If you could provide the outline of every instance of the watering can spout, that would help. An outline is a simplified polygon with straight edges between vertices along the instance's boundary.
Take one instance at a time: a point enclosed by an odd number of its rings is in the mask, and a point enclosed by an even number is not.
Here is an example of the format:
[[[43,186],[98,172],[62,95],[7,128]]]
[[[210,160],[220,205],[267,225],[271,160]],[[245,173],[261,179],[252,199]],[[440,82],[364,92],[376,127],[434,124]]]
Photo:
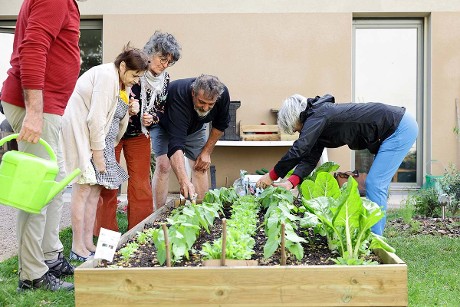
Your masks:
[[[70,174],[59,182],[55,182],[55,183],[51,190],[46,200],[46,203],[50,202],[57,194],[61,191],[77,176],[81,173],[81,169],[77,168]]]

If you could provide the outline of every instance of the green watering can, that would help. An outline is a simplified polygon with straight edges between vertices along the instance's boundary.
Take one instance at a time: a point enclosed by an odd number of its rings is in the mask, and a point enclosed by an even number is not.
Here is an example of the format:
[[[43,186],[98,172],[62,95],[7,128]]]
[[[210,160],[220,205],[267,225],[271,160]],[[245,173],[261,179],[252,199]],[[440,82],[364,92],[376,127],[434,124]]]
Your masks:
[[[44,206],[46,206],[54,196],[64,189],[74,178],[80,174],[80,169],[75,170],[60,182],[56,182],[55,179],[59,171],[56,156],[49,144],[45,140],[39,139],[40,144],[44,146],[49,154],[50,160],[44,159],[31,154],[14,150],[6,152],[3,156],[0,166],[0,204],[6,205],[20,209],[30,213],[38,214]],[[0,147],[6,142],[18,137],[18,134],[12,134],[0,140]]]

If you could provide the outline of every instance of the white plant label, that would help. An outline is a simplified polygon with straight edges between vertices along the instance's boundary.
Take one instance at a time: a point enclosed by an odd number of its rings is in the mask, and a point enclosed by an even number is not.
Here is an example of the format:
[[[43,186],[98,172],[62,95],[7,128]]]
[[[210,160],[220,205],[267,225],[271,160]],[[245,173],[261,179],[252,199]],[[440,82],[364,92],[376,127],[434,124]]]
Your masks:
[[[97,259],[104,259],[112,263],[117,246],[121,236],[121,233],[110,230],[101,227],[94,258]]]

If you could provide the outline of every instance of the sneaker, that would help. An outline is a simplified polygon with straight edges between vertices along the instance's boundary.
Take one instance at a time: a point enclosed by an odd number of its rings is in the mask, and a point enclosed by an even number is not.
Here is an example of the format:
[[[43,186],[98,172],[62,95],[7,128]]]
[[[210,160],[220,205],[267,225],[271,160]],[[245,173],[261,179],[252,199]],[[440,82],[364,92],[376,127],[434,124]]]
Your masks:
[[[40,289],[53,291],[62,290],[74,290],[74,285],[71,283],[63,281],[57,278],[49,272],[47,272],[41,277],[37,279],[31,280],[33,281],[27,280],[19,280],[17,291],[20,292],[26,290],[31,290]]]
[[[62,276],[70,276],[74,274],[74,267],[69,263],[65,257],[64,258],[63,252],[60,252],[57,259],[53,260],[46,260],[45,262],[46,264],[49,268],[49,273],[53,274],[56,278],[60,278]]]
[[[82,262],[86,262],[88,260],[93,258],[94,254],[95,253],[89,253],[91,254],[87,257],[81,256],[72,251],[71,250],[69,257],[70,260],[78,261]]]

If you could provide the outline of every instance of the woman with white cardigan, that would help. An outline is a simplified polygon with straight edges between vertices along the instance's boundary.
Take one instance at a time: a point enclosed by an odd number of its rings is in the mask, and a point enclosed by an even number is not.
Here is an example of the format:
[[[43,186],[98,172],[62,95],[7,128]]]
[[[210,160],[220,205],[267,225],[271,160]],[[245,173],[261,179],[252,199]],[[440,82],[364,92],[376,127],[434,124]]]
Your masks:
[[[93,229],[96,210],[101,188],[117,189],[121,183],[128,178],[126,171],[116,162],[114,148],[125,132],[130,115],[137,114],[140,108],[136,101],[128,99],[131,87],[139,81],[139,77],[143,75],[148,66],[148,58],[143,52],[128,45],[117,57],[114,62],[95,66],[83,74],[78,80],[63,117],[62,129],[61,133],[66,173],[80,167],[82,172],[72,187],[71,208],[71,218],[73,235],[72,248],[70,255],[70,260],[86,261],[95,251],[96,247],[93,242]]]

